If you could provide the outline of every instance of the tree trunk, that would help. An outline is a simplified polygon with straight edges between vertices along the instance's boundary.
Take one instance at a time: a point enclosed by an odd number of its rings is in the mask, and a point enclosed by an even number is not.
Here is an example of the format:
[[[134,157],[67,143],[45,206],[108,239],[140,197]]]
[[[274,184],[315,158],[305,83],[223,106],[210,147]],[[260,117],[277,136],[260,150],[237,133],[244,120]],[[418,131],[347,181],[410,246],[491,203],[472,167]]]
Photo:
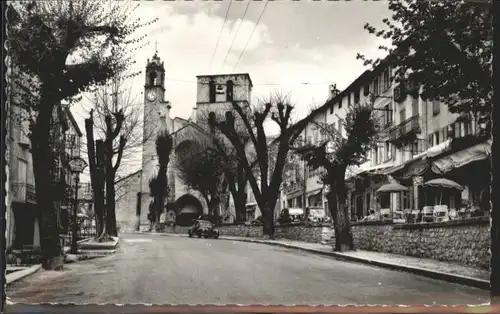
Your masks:
[[[334,223],[335,237],[335,244],[334,251],[341,252],[352,250],[354,250],[354,243],[351,230],[348,212],[348,208],[346,206],[345,182],[344,178],[345,172],[335,170],[335,174],[330,174],[329,182],[331,189],[327,196],[328,200],[328,206]]]
[[[116,214],[115,209],[116,205],[115,200],[116,194],[114,182],[115,181],[115,177],[111,161],[106,160],[106,173],[106,217],[106,225],[107,233],[112,236],[117,236]]]
[[[104,144],[102,140],[96,140],[96,155],[97,159],[96,172],[96,185],[95,198],[96,226],[100,226],[97,229],[97,238],[101,238],[105,231],[105,209],[104,198],[105,196],[104,191],[105,187],[104,150]]]
[[[42,267],[47,270],[53,270],[62,269],[63,265],[63,256],[57,224],[57,212],[53,200],[53,192],[50,171],[50,167],[46,166],[52,164],[52,152],[49,141],[50,125],[54,103],[42,95],[39,112],[32,133],[32,154],[36,191],[36,197],[39,221],[40,240],[42,260]]]
[[[115,199],[116,195],[114,181],[115,183],[115,174],[112,161],[113,157],[113,145],[112,140],[107,140],[105,143],[105,169],[106,177],[105,175],[106,185],[106,226],[107,234],[113,236],[117,236],[116,218],[115,207],[116,206]]]
[[[246,217],[246,195],[245,191],[237,190],[233,195],[234,207],[235,205],[236,222],[244,222]]]
[[[262,215],[263,221],[263,232],[264,236],[267,236],[271,239],[275,238],[274,237],[275,231],[275,227],[273,211],[269,208],[261,208]]]
[[[99,235],[102,227],[98,218],[98,211],[102,208],[98,206],[97,198],[98,200],[97,192],[98,190],[97,185],[98,178],[97,167],[96,163],[97,163],[95,143],[94,139],[93,118],[93,111],[91,110],[89,119],[85,119],[85,126],[87,142],[87,155],[89,163],[89,169],[93,194],[94,204],[94,219],[96,223],[96,227],[97,235]]]

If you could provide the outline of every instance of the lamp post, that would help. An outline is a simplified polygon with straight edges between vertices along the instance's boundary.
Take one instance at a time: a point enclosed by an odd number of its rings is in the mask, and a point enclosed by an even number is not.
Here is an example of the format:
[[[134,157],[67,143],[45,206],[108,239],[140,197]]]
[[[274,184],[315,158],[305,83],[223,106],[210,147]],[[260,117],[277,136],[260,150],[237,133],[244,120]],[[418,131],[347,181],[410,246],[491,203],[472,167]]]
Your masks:
[[[77,231],[77,218],[78,198],[79,176],[83,171],[87,165],[86,161],[80,157],[76,157],[71,159],[69,163],[69,167],[71,172],[76,175],[75,181],[76,185],[75,190],[75,196],[73,210],[73,214],[72,221],[73,219],[72,230],[72,235],[71,254],[77,254],[77,239],[76,235]]]

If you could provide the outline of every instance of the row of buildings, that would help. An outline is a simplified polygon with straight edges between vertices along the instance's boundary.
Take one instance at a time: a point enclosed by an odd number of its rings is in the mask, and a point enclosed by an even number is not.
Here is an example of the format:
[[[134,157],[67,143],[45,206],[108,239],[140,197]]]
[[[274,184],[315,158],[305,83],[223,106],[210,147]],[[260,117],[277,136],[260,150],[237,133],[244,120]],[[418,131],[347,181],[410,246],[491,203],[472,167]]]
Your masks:
[[[39,247],[40,243],[39,209],[36,202],[35,182],[29,132],[29,122],[25,118],[27,113],[21,107],[17,106],[11,88],[9,100],[6,104],[6,111],[8,116],[6,120],[6,172],[7,176],[6,183],[6,248],[21,249],[28,247]],[[69,170],[68,162],[72,158],[80,156],[81,139],[82,134],[67,104],[55,107],[52,118],[50,138],[53,151],[53,161],[50,167],[55,198],[54,205],[58,214],[58,222],[61,234],[67,234],[70,230],[69,226],[72,210],[72,202],[75,192],[75,177]],[[79,199],[91,199],[90,188],[87,183],[80,183]]]
[[[484,199],[489,187],[489,149],[491,142],[472,115],[451,113],[446,103],[411,96],[402,85],[396,86],[393,81],[394,69],[388,65],[381,65],[374,69],[363,73],[342,91],[337,91],[331,86],[330,95],[325,104],[312,113],[314,121],[332,125],[345,137],[344,122],[348,109],[352,104],[370,102],[373,106],[377,121],[380,126],[379,140],[375,148],[368,153],[367,162],[358,167],[350,167],[348,171],[349,201],[352,219],[358,220],[382,209],[403,212],[409,212],[438,204],[444,204],[451,209],[459,209],[467,204],[485,207]],[[205,75],[197,77],[197,100],[190,119],[170,117],[171,103],[166,99],[165,76],[164,64],[156,52],[152,59],[147,60],[145,72],[144,111],[148,116],[144,124],[144,134],[155,134],[164,129],[174,136],[174,150],[168,170],[170,193],[167,201],[178,217],[194,217],[207,212],[207,205],[203,197],[196,191],[191,190],[181,181],[176,168],[176,159],[190,157],[178,155],[176,149],[187,142],[199,140],[207,130],[207,119],[209,111],[222,113],[233,108],[231,103],[238,102],[242,108],[250,107],[253,84],[248,73],[235,74]],[[125,193],[117,203],[117,220],[119,225],[129,229],[148,224],[147,215],[151,199],[148,183],[158,170],[154,135],[143,144],[142,168],[119,181],[119,186]],[[301,159],[290,152],[287,170],[283,178],[282,189],[276,204],[276,219],[283,208],[328,208],[326,195],[329,190],[320,180],[321,170],[309,169]],[[462,191],[442,190],[422,187],[423,183],[434,178],[449,178],[465,187]],[[249,184],[246,184],[246,220],[250,221],[258,217],[260,213]],[[301,134],[302,142],[317,143],[323,140],[316,123],[310,123]],[[225,222],[232,222],[236,216],[234,201],[230,197],[228,202],[222,202],[219,214]],[[406,192],[378,194],[376,189],[389,182],[397,182],[406,187]]]
[[[330,95],[325,104],[313,113],[314,121],[334,125],[342,135],[346,136],[344,125],[347,109],[351,104],[368,102],[373,105],[375,117],[381,129],[376,147],[369,152],[365,163],[358,167],[350,167],[346,175],[349,191],[348,196],[352,220],[358,220],[386,208],[406,213],[417,210],[422,210],[424,206],[446,205],[450,209],[459,210],[467,206],[478,206],[484,211],[488,210],[489,176],[489,160],[491,141],[488,136],[472,114],[463,114],[451,113],[447,105],[443,102],[411,96],[403,85],[396,85],[392,79],[394,70],[391,66],[381,65],[370,71],[366,71],[358,77],[343,91],[337,91],[331,86]],[[319,207],[328,208],[326,196],[329,187],[321,183],[319,176],[321,170],[313,170],[308,167],[295,156],[290,156],[290,161],[297,166],[287,173],[284,183],[282,207]],[[438,178],[445,178],[458,183],[465,188],[461,191],[446,188],[440,189],[423,187],[424,182]],[[302,135],[305,141],[313,144],[323,140],[317,125],[312,123],[304,130]],[[377,189],[390,182],[396,182],[406,187],[407,191],[399,193],[376,193]]]

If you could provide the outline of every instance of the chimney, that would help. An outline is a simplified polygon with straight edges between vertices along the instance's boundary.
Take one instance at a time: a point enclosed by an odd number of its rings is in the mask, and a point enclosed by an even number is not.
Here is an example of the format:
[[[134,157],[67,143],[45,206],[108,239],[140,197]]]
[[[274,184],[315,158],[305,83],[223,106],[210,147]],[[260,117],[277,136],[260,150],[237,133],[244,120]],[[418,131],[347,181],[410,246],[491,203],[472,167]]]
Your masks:
[[[336,88],[336,84],[333,84],[329,85],[328,101],[329,100],[334,98],[339,94],[339,90]]]

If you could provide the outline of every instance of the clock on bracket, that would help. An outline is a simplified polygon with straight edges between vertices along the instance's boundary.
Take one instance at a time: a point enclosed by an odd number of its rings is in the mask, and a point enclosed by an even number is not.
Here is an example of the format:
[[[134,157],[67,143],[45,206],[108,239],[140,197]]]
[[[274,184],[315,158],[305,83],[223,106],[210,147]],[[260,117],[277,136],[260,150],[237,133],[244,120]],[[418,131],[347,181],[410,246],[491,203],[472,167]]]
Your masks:
[[[155,100],[157,96],[156,97],[156,92],[152,91],[149,91],[147,94],[147,99],[152,102],[153,101]]]

